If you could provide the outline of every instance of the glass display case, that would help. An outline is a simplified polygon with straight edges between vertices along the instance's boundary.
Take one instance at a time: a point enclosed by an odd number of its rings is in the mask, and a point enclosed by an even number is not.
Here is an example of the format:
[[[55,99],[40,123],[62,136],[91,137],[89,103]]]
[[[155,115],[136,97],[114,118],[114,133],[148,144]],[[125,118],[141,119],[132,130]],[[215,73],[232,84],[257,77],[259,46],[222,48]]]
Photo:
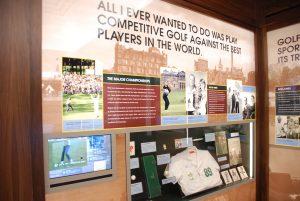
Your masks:
[[[254,131],[255,123],[252,122],[237,124],[223,124],[198,127],[181,128],[169,130],[161,130],[141,132],[131,132],[127,137],[127,146],[129,147],[127,156],[128,190],[128,200],[136,201],[143,200],[173,201],[174,200],[191,200],[211,194],[249,181],[255,178],[254,168],[254,155],[255,147],[254,140],[255,136]]]

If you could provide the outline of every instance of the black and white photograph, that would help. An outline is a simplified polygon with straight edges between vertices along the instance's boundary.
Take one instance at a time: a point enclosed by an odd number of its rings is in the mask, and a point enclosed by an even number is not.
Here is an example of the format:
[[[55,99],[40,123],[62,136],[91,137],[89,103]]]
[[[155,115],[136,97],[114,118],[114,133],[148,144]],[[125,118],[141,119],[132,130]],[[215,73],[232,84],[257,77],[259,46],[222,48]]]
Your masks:
[[[276,138],[280,138],[293,139],[298,140],[300,136],[300,128],[299,124],[300,116],[276,116]]]
[[[230,114],[238,113],[242,113],[242,81],[238,80],[227,80],[227,113],[232,113]]]
[[[254,93],[244,92],[243,95],[243,108],[242,112],[243,116],[243,119],[255,119],[255,110],[256,106],[255,95],[255,91]]]
[[[187,72],[186,75],[186,111],[188,115],[206,115],[207,113],[207,73],[199,72]]]

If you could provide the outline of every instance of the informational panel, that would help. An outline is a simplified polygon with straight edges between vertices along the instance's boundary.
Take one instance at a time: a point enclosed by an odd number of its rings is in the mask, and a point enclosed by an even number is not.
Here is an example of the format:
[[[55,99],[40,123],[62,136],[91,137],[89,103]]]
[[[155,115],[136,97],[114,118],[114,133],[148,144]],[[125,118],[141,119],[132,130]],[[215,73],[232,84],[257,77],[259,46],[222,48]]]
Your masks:
[[[158,101],[160,96],[160,82],[159,78],[127,75],[111,74],[104,74],[103,96],[104,114],[104,128],[109,128],[122,127],[134,127],[152,125],[160,125],[160,102]]]
[[[268,51],[269,86],[269,137],[270,141],[269,156],[269,168],[270,172],[269,179],[269,201],[282,200],[299,200],[300,196],[300,173],[299,169],[300,163],[299,157],[300,153],[300,147],[299,140],[300,130],[299,123],[300,115],[299,111],[300,107],[300,98],[299,94],[300,84],[300,23],[271,31],[267,33]]]
[[[62,132],[152,126],[179,125],[201,123],[236,121],[256,118],[242,114],[255,104],[255,82],[254,33],[230,24],[165,2],[144,0],[138,1],[102,0],[90,2],[79,0],[75,2],[56,3],[51,0],[44,0],[43,19],[43,64],[44,132]],[[244,88],[251,85],[254,94],[253,99],[249,97],[245,101],[244,94]],[[244,111],[243,106],[248,109]]]
[[[271,139],[274,139],[274,144],[293,146],[299,147],[300,128],[299,124],[300,116],[300,30],[300,25],[296,23],[296,25],[273,31],[268,33],[268,47],[269,69],[269,83],[270,105],[270,121],[271,123],[270,130],[273,134]]]

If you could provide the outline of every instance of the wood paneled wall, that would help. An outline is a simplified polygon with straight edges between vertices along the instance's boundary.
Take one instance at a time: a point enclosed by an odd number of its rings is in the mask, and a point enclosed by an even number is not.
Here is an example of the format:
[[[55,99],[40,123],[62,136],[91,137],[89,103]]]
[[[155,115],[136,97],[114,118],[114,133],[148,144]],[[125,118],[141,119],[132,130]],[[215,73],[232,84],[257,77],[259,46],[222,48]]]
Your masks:
[[[0,169],[0,201],[44,201],[44,189],[42,135],[41,90],[41,0],[0,0],[0,19],[1,23],[0,52],[1,64],[0,73],[0,96],[1,100],[0,111],[0,158],[1,162]]]
[[[258,129],[263,135],[259,137],[259,141],[257,144],[258,148],[257,150],[260,155],[260,161],[257,166],[259,182],[258,180],[257,185],[257,200],[269,200],[269,131],[269,127],[266,125],[269,125],[269,100],[268,93],[269,95],[268,78],[267,46],[267,31],[283,27],[300,21],[300,1],[288,0],[263,0],[258,2],[258,14],[257,47],[258,63],[257,74],[260,77],[257,84],[259,87],[258,89],[259,99],[257,102],[264,104],[260,113],[262,122]]]
[[[267,201],[268,189],[268,167],[269,162],[268,160],[269,154],[268,143],[269,145],[268,124],[267,118],[268,110],[267,104],[268,100],[268,82],[267,84],[268,74],[267,70],[265,67],[266,63],[265,57],[266,53],[265,48],[265,39],[264,41],[265,33],[265,29],[257,28],[255,37],[256,51],[256,75],[257,97],[256,106],[257,110],[256,123],[256,176],[257,180],[256,187],[256,201]]]
[[[300,1],[298,0],[297,1],[293,0],[261,0],[263,1],[258,1],[261,14],[260,12],[259,21],[260,19],[259,26],[262,27],[266,27],[268,31],[274,29],[292,24],[300,21]]]
[[[237,25],[245,28],[254,30],[258,23],[256,10],[256,4],[257,0],[212,0],[208,1],[200,0],[165,0],[165,1],[191,9],[197,12],[211,16]]]

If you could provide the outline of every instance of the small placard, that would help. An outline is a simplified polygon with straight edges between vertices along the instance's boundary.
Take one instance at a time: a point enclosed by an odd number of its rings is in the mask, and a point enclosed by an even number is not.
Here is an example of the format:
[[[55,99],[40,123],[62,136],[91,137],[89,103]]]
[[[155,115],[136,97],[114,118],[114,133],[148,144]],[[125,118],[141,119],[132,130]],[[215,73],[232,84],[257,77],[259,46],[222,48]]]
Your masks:
[[[232,138],[233,137],[238,137],[239,135],[239,133],[237,132],[232,133],[230,134]]]
[[[232,183],[233,182],[231,177],[228,171],[226,170],[227,171],[222,171],[221,174],[224,181],[226,185]]]
[[[219,157],[217,158],[218,162],[222,162],[227,160],[227,156],[222,156],[224,157]]]
[[[134,156],[135,154],[135,141],[131,141],[130,144],[130,156]]]
[[[190,147],[193,146],[193,142],[192,138],[183,138],[179,139],[175,139],[175,149],[184,148]]]
[[[131,184],[131,195],[133,195],[138,194],[143,192],[142,182],[138,182],[138,183]]]
[[[144,155],[144,153],[156,152],[156,142],[152,141],[154,142],[151,142],[141,143],[141,151]]]
[[[163,178],[162,183],[163,185],[171,183],[175,184],[176,182],[176,177],[172,177],[164,179]]]
[[[206,133],[205,136],[205,142],[210,142],[215,141],[215,133]]]
[[[240,178],[236,169],[234,168],[233,168],[229,170],[231,176],[234,182],[240,181]]]
[[[220,166],[221,170],[226,169],[230,167],[230,165],[228,163]]]
[[[135,169],[139,168],[139,159],[137,158],[131,158],[130,161],[130,169]]]
[[[170,154],[169,153],[167,154],[157,155],[157,165],[161,165],[170,163]]]
[[[237,169],[239,173],[242,180],[248,178],[248,176],[243,166],[239,166],[238,168],[237,166]]]

